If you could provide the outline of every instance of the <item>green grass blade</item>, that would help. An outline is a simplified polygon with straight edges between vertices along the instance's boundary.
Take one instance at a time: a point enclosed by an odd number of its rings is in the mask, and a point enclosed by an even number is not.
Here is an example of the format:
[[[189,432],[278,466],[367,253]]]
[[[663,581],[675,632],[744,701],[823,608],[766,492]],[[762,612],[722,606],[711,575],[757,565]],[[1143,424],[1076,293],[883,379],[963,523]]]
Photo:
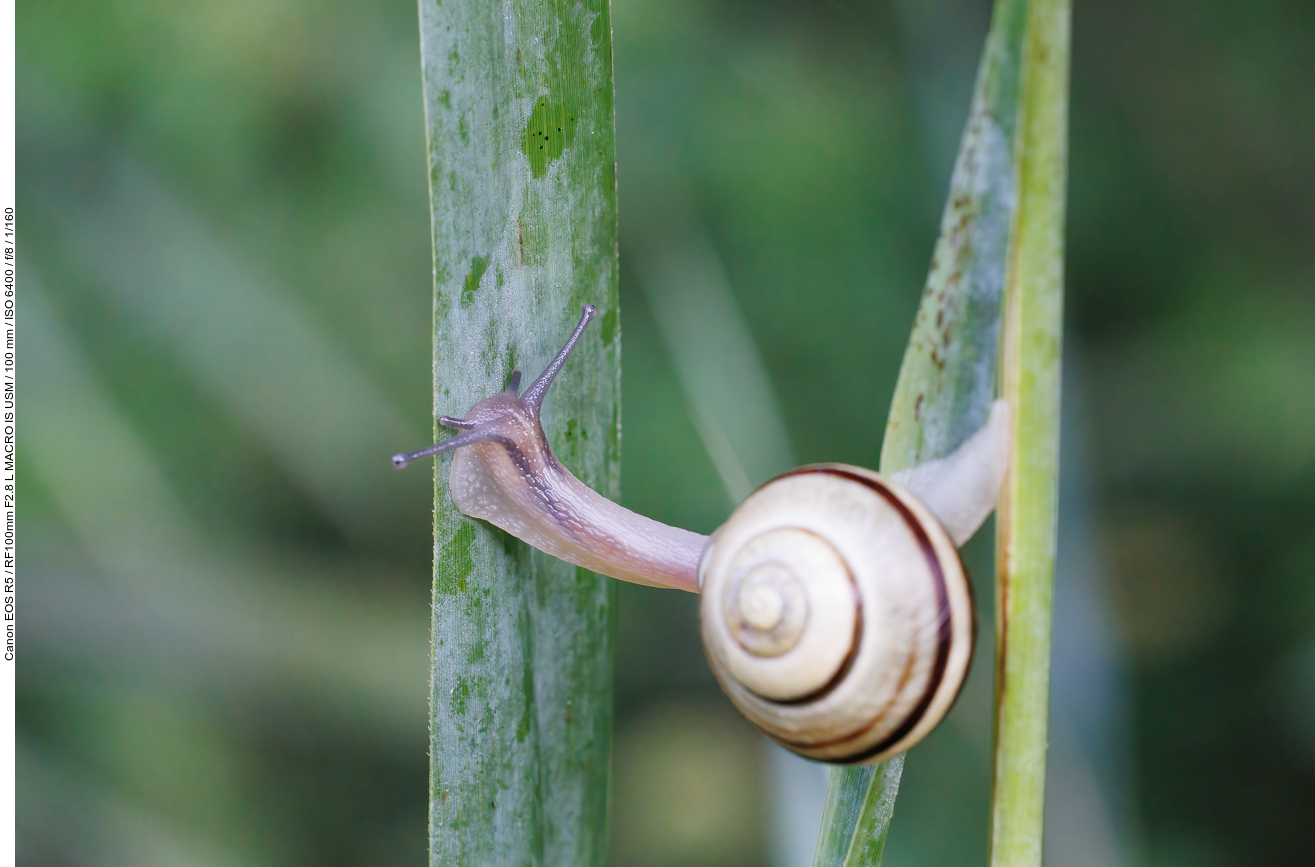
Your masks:
[[[832,769],[817,848],[814,858],[814,867],[831,867],[842,864],[851,848],[868,793],[873,784],[876,771],[889,763],[877,766],[839,767]],[[885,828],[877,828],[876,831],[884,837]],[[898,760],[902,764],[902,755]]]
[[[844,863],[844,867],[857,867],[881,862],[904,764],[904,755],[902,754],[875,767],[868,793],[864,800]]]
[[[933,260],[893,398],[882,449],[880,470],[887,474],[948,454],[984,423],[994,393],[1001,318],[1001,299],[1017,198],[1016,137],[1021,50],[1026,16],[1026,0],[997,0],[982,58],[970,113],[957,158]],[[837,767],[832,774],[814,867],[880,865],[903,765],[902,755],[873,769]]]
[[[429,156],[435,275],[434,414],[463,415],[477,400],[503,389],[514,366],[535,377],[565,339],[585,302],[598,306],[600,322],[588,331],[544,403],[543,424],[555,454],[585,483],[613,498],[619,494],[619,350],[611,28],[607,0],[572,3],[542,0],[437,2],[421,0],[420,17]],[[603,864],[607,853],[607,788],[612,716],[613,583],[541,554],[507,535],[457,513],[446,490],[447,460],[436,468],[430,841],[431,864]]]
[[[1019,205],[1007,283],[1001,392],[1014,408],[1013,460],[1001,495],[997,524],[996,637],[997,668],[995,738],[990,863],[999,867],[1030,867],[1041,864],[1048,704],[1052,598],[1057,514],[1061,345],[1070,9],[1069,0],[1031,0],[1028,17],[1020,101]]]
[[[1010,235],[1017,199],[1015,145],[1020,55],[1026,9],[1025,0],[1000,0],[996,5],[979,72],[971,110],[956,163],[930,271],[901,368],[883,440],[880,468],[883,473],[892,473],[948,454],[984,423],[995,392],[1002,295]]]
[[[823,816],[821,836],[814,864],[833,863],[849,867],[880,864],[888,832],[904,764],[904,754],[877,765],[834,769]],[[842,859],[828,862],[819,861],[823,857]],[[858,794],[846,796],[850,792]]]

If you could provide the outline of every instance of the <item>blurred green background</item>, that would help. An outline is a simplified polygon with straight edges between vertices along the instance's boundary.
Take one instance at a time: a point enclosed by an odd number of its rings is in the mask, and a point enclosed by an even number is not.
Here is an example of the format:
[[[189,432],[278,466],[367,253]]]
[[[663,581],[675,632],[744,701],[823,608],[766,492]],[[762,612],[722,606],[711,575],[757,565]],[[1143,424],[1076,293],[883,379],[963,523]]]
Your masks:
[[[18,5],[20,288],[20,563],[19,846],[22,865],[336,865],[425,863],[429,473],[393,471],[388,456],[429,436],[431,274],[416,9],[412,2],[29,0]],[[1315,797],[1315,330],[1315,6],[1301,0],[1079,3],[1075,9],[1064,448],[1046,857],[1062,865],[1283,865],[1306,862]],[[719,314],[759,369],[794,459],[876,465],[885,413],[927,266],[990,8],[980,0],[783,2],[614,0],[624,335],[625,503],[654,517],[707,533],[728,514],[735,482],[710,449],[697,409],[719,371],[692,364],[671,250],[722,303]],[[689,595],[621,587],[613,835],[617,865],[806,864],[825,776],[766,747],[721,697],[702,659]],[[949,721],[910,754],[886,858],[891,867],[983,863],[990,775],[990,540],[985,533],[966,552],[983,606],[978,664]]]

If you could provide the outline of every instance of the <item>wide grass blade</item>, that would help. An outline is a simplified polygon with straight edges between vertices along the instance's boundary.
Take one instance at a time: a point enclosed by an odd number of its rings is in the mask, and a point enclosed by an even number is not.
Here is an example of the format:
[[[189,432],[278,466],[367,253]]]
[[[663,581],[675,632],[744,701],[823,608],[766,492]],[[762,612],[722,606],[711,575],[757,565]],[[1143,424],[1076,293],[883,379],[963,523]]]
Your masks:
[[[434,415],[464,415],[477,400],[504,389],[514,367],[536,377],[569,333],[585,302],[598,306],[600,323],[588,330],[543,405],[543,425],[556,456],[583,482],[613,498],[619,494],[619,350],[614,133],[610,14],[606,0],[576,2],[463,0],[444,3],[421,0],[420,15],[434,243]],[[431,864],[603,864],[607,853],[607,785],[611,743],[614,592],[611,581],[543,555],[502,532],[457,513],[446,490],[447,459],[436,472],[430,839]]]
[[[968,122],[962,138],[930,272],[902,366],[883,441],[880,470],[888,474],[948,454],[984,423],[995,391],[1002,295],[1017,198],[1016,142],[1021,52],[1026,16],[1026,0],[1000,0],[996,3],[979,70]],[[904,764],[901,756],[874,768],[838,768],[832,771],[823,826],[814,862],[815,867],[879,865]]]

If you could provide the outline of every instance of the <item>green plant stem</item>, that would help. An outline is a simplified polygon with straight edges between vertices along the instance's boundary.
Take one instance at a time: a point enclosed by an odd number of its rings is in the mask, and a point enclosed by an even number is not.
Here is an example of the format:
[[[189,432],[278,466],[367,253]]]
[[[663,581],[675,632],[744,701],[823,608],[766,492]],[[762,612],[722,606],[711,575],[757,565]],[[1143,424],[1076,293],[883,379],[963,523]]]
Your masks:
[[[503,390],[514,367],[533,379],[557,351],[588,302],[600,311],[543,404],[542,422],[554,454],[583,482],[614,499],[619,493],[619,409],[620,359],[611,29],[607,0],[511,0],[420,0],[420,19],[434,248],[434,415],[463,416],[478,400]],[[432,865],[600,865],[606,862],[612,711],[613,582],[545,555],[489,525],[459,514],[448,495],[446,457],[436,465],[429,857]]]
[[[997,523],[996,630],[997,683],[990,862],[993,867],[1030,867],[1041,864],[1048,709],[1052,600],[1057,507],[1064,224],[1067,145],[1067,111],[1070,8],[1068,0],[1030,0],[1025,38],[1018,152],[1020,197],[1008,269],[1002,367],[1002,395],[1012,404],[1014,421],[1012,461],[1001,495]]]

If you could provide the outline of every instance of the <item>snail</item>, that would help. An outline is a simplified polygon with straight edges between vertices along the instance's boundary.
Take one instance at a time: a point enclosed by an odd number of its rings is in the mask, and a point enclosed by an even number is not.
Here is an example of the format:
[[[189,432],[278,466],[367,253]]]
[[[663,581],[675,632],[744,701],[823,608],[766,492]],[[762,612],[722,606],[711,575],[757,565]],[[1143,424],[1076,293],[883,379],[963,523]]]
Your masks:
[[[882,761],[919,741],[948,713],[967,675],[976,627],[970,585],[957,551],[993,510],[1007,464],[1008,405],[997,400],[985,425],[950,455],[886,477],[844,464],[811,464],[774,479],[752,493],[710,537],[674,528],[626,510],[581,483],[554,457],[538,418],[549,387],[596,312],[587,304],[573,333],[542,374],[520,394],[520,372],[513,372],[507,390],[478,402],[464,418],[442,417],[440,423],[461,432],[427,449],[392,457],[397,468],[424,456],[453,452],[448,488],[461,512],[492,523],[550,555],[621,580],[700,593],[700,632],[712,670],[731,701],[768,737],[810,760],[852,764]]]

